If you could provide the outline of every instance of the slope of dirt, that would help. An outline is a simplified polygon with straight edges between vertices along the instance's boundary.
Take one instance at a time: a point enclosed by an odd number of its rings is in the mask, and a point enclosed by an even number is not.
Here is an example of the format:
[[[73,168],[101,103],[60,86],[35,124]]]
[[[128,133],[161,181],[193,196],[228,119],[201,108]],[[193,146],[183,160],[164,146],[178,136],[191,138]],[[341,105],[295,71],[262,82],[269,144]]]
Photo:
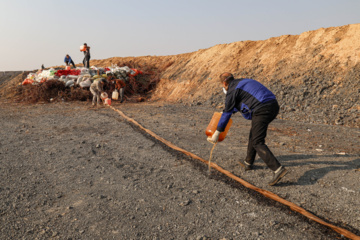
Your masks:
[[[223,104],[223,97],[218,81],[218,75],[225,71],[231,72],[237,77],[252,78],[261,82],[272,90],[276,95],[281,106],[281,112],[278,118],[320,124],[343,125],[353,127],[360,127],[360,65],[359,61],[360,39],[360,24],[354,24],[339,27],[323,28],[313,31],[305,32],[299,35],[286,35],[261,41],[245,41],[226,44],[221,44],[194,52],[169,56],[117,57],[100,60],[91,60],[91,64],[100,67],[106,67],[116,64],[121,66],[127,62],[140,67],[153,68],[160,73],[161,80],[158,84],[156,89],[151,91],[152,99],[191,104],[202,104],[221,108]],[[0,87],[0,94],[4,95],[4,83]]]
[[[163,70],[162,79],[152,97],[168,101],[221,106],[223,100],[218,82],[218,76],[225,71],[232,72],[237,77],[244,77],[256,79],[270,88],[277,96],[282,108],[282,119],[297,120],[305,122],[343,125],[360,127],[359,113],[360,107],[360,65],[359,61],[360,39],[360,24],[353,24],[339,27],[323,28],[313,31],[305,32],[299,35],[286,35],[261,41],[245,41],[228,44],[221,44],[191,53],[169,56],[153,56],[118,58],[91,61],[91,65],[107,66],[128,61],[133,61],[143,65],[154,65]]]
[[[9,79],[16,77],[18,75],[24,71],[2,71],[4,72],[0,72],[0,85],[4,82],[5,82]]]
[[[23,80],[25,79],[29,72],[11,71],[13,72],[7,72],[3,74],[0,79],[0,98],[13,98],[17,92],[16,89]]]

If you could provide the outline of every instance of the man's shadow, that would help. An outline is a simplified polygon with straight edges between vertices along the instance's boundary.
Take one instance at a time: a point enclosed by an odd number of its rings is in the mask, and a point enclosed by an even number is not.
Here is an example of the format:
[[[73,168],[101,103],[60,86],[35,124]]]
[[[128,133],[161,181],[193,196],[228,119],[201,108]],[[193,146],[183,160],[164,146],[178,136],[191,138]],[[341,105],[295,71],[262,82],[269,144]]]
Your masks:
[[[322,156],[316,155],[286,155],[282,156],[278,156],[279,161],[289,168],[293,166],[299,166],[312,165],[313,169],[307,171],[299,178],[297,182],[288,182],[278,183],[277,186],[303,185],[312,185],[316,183],[320,179],[330,172],[342,170],[354,170],[360,168],[360,158],[355,159],[351,161],[338,161],[335,159],[342,158],[351,157],[355,157],[358,155],[320,155]],[[334,161],[326,161],[316,160],[320,157],[322,158],[327,157],[334,158]],[[312,161],[300,161],[306,159],[315,159]],[[315,165],[329,165],[325,167],[318,167]]]

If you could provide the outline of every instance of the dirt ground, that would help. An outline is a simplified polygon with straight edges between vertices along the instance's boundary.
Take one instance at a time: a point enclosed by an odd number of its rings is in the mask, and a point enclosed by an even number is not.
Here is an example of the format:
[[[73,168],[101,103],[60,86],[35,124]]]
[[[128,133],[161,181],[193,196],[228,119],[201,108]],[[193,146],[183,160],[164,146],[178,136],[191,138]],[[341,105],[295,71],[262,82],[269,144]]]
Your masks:
[[[333,239],[342,238],[339,234],[304,217],[277,203],[247,189],[214,172],[209,177],[207,166],[167,147],[127,122],[116,112],[106,107],[94,110],[89,108],[90,103],[81,102],[22,105],[3,102],[0,106],[0,121],[2,127],[0,133],[0,239]],[[215,148],[212,161],[258,187],[268,190],[302,207],[323,219],[360,235],[360,189],[359,180],[360,172],[359,129],[349,127],[307,124],[276,119],[270,126],[267,139],[268,144],[280,161],[291,172],[275,187],[266,185],[273,175],[260,159],[256,161],[255,171],[243,172],[236,161],[245,157],[247,138],[251,123],[234,114],[234,122],[226,139]],[[203,106],[171,105],[160,103],[122,104],[114,102],[113,106],[165,139],[205,159],[209,159],[211,145],[206,140],[205,129],[216,109]]]

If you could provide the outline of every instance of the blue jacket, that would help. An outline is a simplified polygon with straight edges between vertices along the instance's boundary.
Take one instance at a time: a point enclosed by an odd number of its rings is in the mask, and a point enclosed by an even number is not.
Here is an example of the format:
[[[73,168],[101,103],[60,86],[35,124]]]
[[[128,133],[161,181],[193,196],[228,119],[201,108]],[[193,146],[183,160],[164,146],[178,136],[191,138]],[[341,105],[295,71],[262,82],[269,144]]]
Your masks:
[[[64,62],[68,62],[71,63],[72,61],[71,56],[70,58],[70,55],[68,59],[65,55]]]
[[[252,113],[261,107],[272,102],[276,102],[276,98],[274,94],[264,86],[256,80],[250,79],[233,79],[229,84],[225,102],[225,108],[219,121],[217,128],[218,131],[223,132],[232,114],[238,111],[240,111],[245,119],[252,120]]]

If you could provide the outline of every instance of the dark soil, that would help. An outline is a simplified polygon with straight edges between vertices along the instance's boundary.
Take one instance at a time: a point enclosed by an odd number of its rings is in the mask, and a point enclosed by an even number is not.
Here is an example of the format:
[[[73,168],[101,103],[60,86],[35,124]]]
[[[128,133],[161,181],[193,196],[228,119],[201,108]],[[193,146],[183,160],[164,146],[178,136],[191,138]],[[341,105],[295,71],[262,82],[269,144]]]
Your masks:
[[[12,104],[3,101],[0,108],[1,133],[0,142],[0,175],[2,179],[0,187],[0,239],[7,239],[321,239],[334,239],[342,237],[331,230],[301,216],[289,209],[235,183],[214,171],[209,177],[207,166],[171,149],[125,121],[118,113],[106,107],[89,110],[90,102],[65,102],[29,105]],[[360,154],[359,147],[360,133],[358,128],[299,123],[294,121],[275,120],[270,126],[266,142],[280,161],[291,172],[275,187],[266,185],[273,175],[259,158],[254,171],[243,172],[236,161],[244,159],[250,122],[234,114],[234,122],[226,139],[216,146],[212,161],[258,187],[263,188],[299,205],[325,220],[346,228],[359,235],[360,223],[359,209],[360,189],[359,184]],[[207,142],[204,131],[216,109],[199,105],[169,105],[161,103],[121,104],[114,102],[114,106],[163,138],[207,160],[212,146]]]

